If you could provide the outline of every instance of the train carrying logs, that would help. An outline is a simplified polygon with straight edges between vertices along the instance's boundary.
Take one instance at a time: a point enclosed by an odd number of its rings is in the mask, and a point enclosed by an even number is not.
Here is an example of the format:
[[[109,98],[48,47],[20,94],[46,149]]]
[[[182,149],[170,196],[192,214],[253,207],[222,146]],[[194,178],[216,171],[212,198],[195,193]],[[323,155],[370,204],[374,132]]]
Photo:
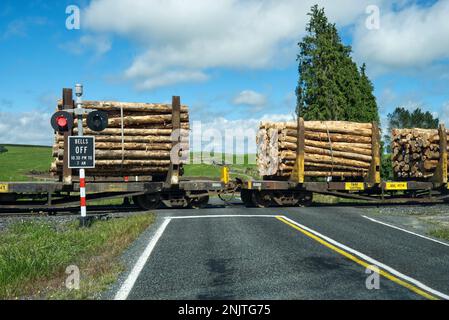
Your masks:
[[[304,176],[309,177],[363,178],[367,176],[373,159],[373,125],[369,123],[360,123],[340,121],[305,121],[303,130]],[[294,170],[296,162],[298,149],[298,122],[261,122],[256,139],[258,151],[257,156],[257,165],[261,176],[278,179],[288,179]]]
[[[440,135],[438,129],[425,129],[416,128],[412,129],[393,129],[391,133],[391,138],[392,161],[393,171],[396,178],[429,178],[433,176],[438,165],[439,160],[442,155],[440,148]],[[449,134],[449,132],[446,131],[446,138]]]
[[[173,145],[173,140],[177,137],[173,129],[173,109],[171,104],[138,103],[107,101],[86,101],[82,104],[84,108],[104,111],[108,113],[108,127],[100,132],[91,131],[87,126],[85,117],[83,121],[83,130],[85,135],[95,136],[95,152],[96,164],[95,169],[86,169],[86,175],[93,177],[134,176],[154,176],[163,177],[167,175],[170,165],[170,155]],[[63,161],[65,145],[63,136],[56,133],[53,148],[53,161],[50,171],[55,175],[62,176]],[[188,154],[189,131],[189,114],[187,106],[181,106],[179,115],[181,132],[179,139],[183,146],[182,151],[184,155]],[[78,133],[76,120],[72,132],[73,136]],[[62,108],[62,102],[58,101],[58,108]]]

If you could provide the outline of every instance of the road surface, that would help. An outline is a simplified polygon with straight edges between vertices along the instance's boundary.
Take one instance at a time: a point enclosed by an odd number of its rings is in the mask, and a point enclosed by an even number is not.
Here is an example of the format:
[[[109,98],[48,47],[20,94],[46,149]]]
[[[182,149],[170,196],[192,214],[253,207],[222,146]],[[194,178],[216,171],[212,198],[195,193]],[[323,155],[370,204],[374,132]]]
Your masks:
[[[449,294],[449,245],[443,242],[436,242],[382,223],[374,215],[372,221],[366,208],[327,207],[250,209],[237,205],[225,208],[211,208],[200,210],[158,210],[158,223],[153,226],[153,234],[143,249],[139,251],[133,264],[121,283],[117,286],[116,299],[447,299]]]

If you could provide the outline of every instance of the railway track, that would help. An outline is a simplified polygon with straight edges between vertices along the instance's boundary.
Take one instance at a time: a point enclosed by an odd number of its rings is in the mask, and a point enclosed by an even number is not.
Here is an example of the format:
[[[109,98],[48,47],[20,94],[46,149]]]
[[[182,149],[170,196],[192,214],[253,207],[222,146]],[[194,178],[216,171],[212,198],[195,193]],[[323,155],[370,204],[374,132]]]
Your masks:
[[[58,216],[74,216],[79,215],[80,208],[79,207],[74,207],[54,209],[44,208],[38,209],[32,208],[34,209],[19,208],[21,209],[0,209],[0,218],[19,217],[33,217]],[[138,207],[134,205],[95,205],[88,207],[88,216],[98,216],[105,215],[113,213],[132,212],[144,211]]]
[[[421,206],[419,207],[447,204],[445,200],[430,198],[399,198],[395,199],[388,199],[388,201],[375,200],[369,201],[343,201],[336,203],[330,203],[314,202],[305,206],[309,207],[394,207],[398,207]],[[39,217],[62,216],[75,216],[79,215],[80,209],[78,205],[73,207],[55,208],[33,208],[29,209],[25,208],[15,209],[0,209],[0,219],[14,217]],[[127,205],[93,205],[88,207],[88,216],[99,217],[116,213],[131,213],[146,212],[149,210],[144,210],[137,205],[131,204]],[[226,199],[219,198],[224,204],[219,206],[234,207],[244,206],[246,205],[233,197]],[[162,205],[153,209],[176,209],[181,210],[186,208],[169,208]],[[280,208],[284,207],[272,203],[269,207],[276,207]],[[206,208],[215,206],[209,204]],[[200,216],[201,209],[197,211]]]

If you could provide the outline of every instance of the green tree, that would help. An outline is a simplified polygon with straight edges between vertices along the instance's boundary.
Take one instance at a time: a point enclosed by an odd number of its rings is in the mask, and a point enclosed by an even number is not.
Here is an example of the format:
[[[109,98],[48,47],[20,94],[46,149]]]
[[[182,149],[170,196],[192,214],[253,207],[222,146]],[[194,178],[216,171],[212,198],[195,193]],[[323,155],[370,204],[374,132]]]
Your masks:
[[[379,116],[377,103],[374,94],[374,87],[372,83],[366,74],[366,64],[364,63],[360,69],[360,80],[359,84],[362,98],[362,106],[364,122],[368,122],[375,121],[379,123]]]
[[[392,129],[411,128],[437,129],[439,124],[439,119],[435,117],[428,111],[424,111],[419,107],[412,112],[402,107],[398,107],[392,112],[387,115],[388,126],[388,134],[384,135],[384,140],[387,147],[386,150],[389,154],[391,151],[391,140],[390,136]]]
[[[387,116],[388,122],[388,127],[389,131],[395,128],[414,128],[433,129],[437,129],[439,124],[439,119],[435,117],[428,111],[424,111],[419,107],[412,112],[402,107],[397,107],[394,111]]]
[[[351,58],[351,47],[343,44],[334,23],[329,23],[323,8],[314,5],[309,14],[310,20],[306,27],[307,34],[298,44],[300,51],[297,57],[299,76],[296,92],[297,96],[297,114],[308,120],[344,120],[364,122],[378,121],[377,105],[373,93],[373,87],[365,72],[365,64],[359,71],[357,66]]]

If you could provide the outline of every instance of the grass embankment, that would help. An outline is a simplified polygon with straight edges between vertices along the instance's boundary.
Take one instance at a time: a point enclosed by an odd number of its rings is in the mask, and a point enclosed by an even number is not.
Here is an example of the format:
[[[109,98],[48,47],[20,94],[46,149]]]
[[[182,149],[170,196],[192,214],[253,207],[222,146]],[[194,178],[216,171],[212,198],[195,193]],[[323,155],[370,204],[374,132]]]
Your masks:
[[[97,221],[89,228],[78,228],[78,222],[74,222],[63,224],[53,224],[49,222],[22,222],[11,225],[8,230],[0,234],[0,299],[30,298],[71,299],[83,299],[94,298],[96,294],[107,288],[107,286],[116,280],[123,267],[118,259],[124,249],[138,237],[140,233],[153,223],[155,218],[153,214],[146,214],[105,221]],[[72,265],[79,267],[81,279],[79,290],[65,288],[65,281],[68,276],[65,272],[66,268]]]
[[[442,227],[437,229],[429,231],[429,235],[435,237],[435,238],[439,238],[444,240],[448,240],[449,242],[449,228],[447,227]]]
[[[0,154],[0,181],[28,181],[32,180],[31,174],[48,174],[52,158],[52,151],[51,147],[28,146],[10,145],[4,145],[8,151]]]

